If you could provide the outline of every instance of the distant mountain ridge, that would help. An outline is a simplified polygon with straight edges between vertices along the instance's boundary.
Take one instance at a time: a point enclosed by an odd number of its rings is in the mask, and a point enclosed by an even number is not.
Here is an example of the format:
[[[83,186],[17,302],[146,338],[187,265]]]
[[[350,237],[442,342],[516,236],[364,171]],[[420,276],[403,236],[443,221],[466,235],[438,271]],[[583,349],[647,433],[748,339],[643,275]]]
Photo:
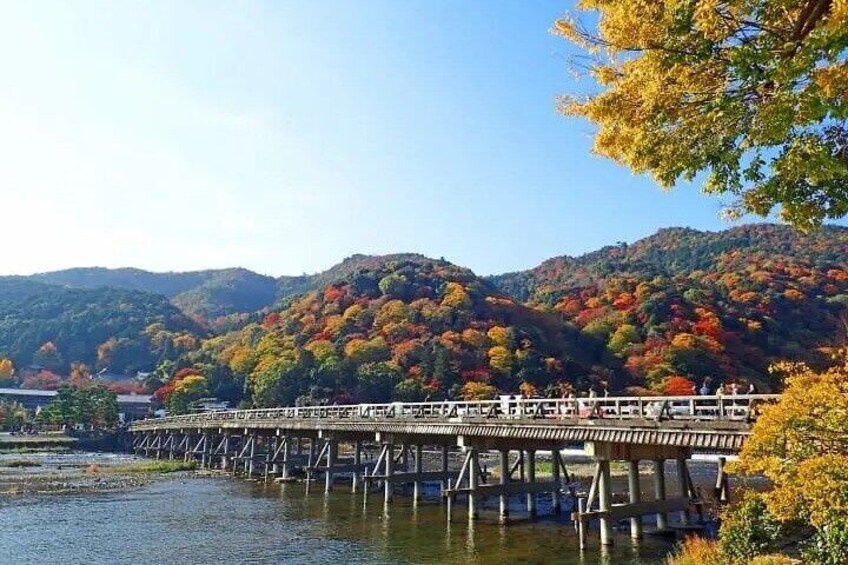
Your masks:
[[[576,257],[554,257],[529,270],[479,278],[466,268],[418,254],[354,255],[318,274],[274,278],[241,268],[155,274],[138,269],[81,268],[23,277],[0,277],[0,357],[10,356],[18,367],[50,355],[38,349],[52,341],[65,361],[54,363],[65,370],[73,360],[122,372],[151,370],[164,360],[230,368],[218,375],[227,390],[240,390],[253,379],[274,381],[277,369],[292,361],[292,379],[315,378],[323,369],[327,379],[344,379],[347,370],[362,372],[362,379],[385,379],[441,394],[470,382],[489,382],[487,374],[504,376],[491,381],[512,387],[525,382],[535,386],[604,382],[615,387],[638,386],[662,392],[676,376],[699,382],[709,378],[734,379],[772,389],[777,385],[766,369],[776,360],[788,359],[823,365],[836,347],[848,345],[848,227],[830,226],[806,235],[783,226],[756,224],[715,232],[670,227],[633,243],[613,245]],[[379,351],[379,363],[391,363],[388,371],[371,374],[346,347],[364,340]],[[315,363],[313,358],[332,354],[345,371]],[[319,379],[309,386],[339,392],[346,386]],[[450,376],[450,386],[430,384],[436,374]],[[257,340],[268,331],[276,336],[257,349]],[[389,361],[381,339],[392,352]]]
[[[409,260],[423,263],[434,261],[422,255],[413,253],[398,253],[380,256],[356,254],[324,271],[311,275],[271,277],[242,268],[215,269],[183,272],[152,272],[134,268],[76,268],[36,274],[25,278],[39,282],[73,288],[90,288],[109,287],[149,292],[165,296],[175,305],[188,314],[210,319],[236,313],[250,313],[269,307],[287,298],[320,288],[359,270],[377,267],[387,262]]]

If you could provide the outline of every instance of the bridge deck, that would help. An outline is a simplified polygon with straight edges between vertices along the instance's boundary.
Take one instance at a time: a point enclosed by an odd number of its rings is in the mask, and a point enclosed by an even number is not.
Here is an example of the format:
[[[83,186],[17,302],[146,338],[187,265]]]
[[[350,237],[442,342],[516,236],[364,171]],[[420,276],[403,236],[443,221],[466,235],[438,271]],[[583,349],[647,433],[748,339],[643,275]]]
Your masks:
[[[538,444],[557,444],[588,441],[635,444],[666,445],[718,451],[735,451],[741,448],[761,405],[776,401],[778,395],[739,395],[735,396],[624,397],[565,399],[519,399],[480,401],[459,401],[290,407],[201,413],[138,421],[131,425],[130,432],[196,429],[278,429],[356,434],[389,434],[427,436],[444,441],[461,437],[491,442],[525,440]]]

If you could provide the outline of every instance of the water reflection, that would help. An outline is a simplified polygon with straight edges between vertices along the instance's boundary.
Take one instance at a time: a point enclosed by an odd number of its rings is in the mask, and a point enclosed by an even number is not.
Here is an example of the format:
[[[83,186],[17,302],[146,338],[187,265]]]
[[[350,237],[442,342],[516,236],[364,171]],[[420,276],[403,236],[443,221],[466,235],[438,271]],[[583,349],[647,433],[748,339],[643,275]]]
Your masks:
[[[562,563],[567,565],[632,564],[658,564],[668,548],[667,541],[648,539],[638,545],[631,543],[625,531],[616,540],[617,546],[609,550],[598,547],[596,532],[587,551],[580,553],[574,529],[564,519],[533,521],[517,520],[505,527],[497,522],[497,505],[485,505],[479,521],[470,522],[462,498],[456,508],[453,522],[447,522],[445,504],[431,490],[416,504],[399,488],[393,502],[385,505],[381,489],[372,490],[372,494],[352,493],[348,485],[338,485],[331,494],[306,483],[251,483],[223,477],[163,480],[134,491],[104,495],[0,499],[0,554],[14,563],[126,564],[199,563],[296,563],[343,565],[397,563]]]

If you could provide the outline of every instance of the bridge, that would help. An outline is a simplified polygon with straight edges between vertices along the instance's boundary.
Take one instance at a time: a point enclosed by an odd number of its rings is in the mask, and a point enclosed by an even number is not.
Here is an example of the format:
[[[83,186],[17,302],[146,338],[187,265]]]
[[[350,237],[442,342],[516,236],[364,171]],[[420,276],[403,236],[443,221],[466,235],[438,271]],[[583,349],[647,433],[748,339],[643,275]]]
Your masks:
[[[726,457],[741,450],[762,405],[778,401],[778,395],[719,396],[625,397],[424,402],[290,407],[200,413],[137,421],[130,425],[134,452],[150,457],[196,459],[202,468],[212,468],[263,480],[289,481],[301,477],[311,480],[323,475],[325,491],[332,490],[337,478],[348,477],[352,492],[381,490],[385,501],[390,502],[398,485],[411,485],[414,503],[421,499],[423,483],[439,482],[449,520],[458,497],[466,499],[469,519],[478,518],[481,497],[499,497],[499,520],[509,521],[509,496],[523,495],[529,516],[537,515],[537,496],[550,496],[552,513],[560,513],[565,494],[578,504],[573,516],[585,546],[587,524],[592,520],[599,519],[601,544],[611,544],[613,523],[629,517],[632,538],[643,537],[643,515],[656,515],[657,530],[668,530],[670,513],[679,513],[681,526],[689,526],[700,497],[690,477],[687,463],[695,452],[719,454],[718,496],[729,497],[723,465]],[[581,446],[594,463],[594,476],[587,496],[580,496],[562,457],[563,448]],[[628,473],[628,502],[613,504],[611,461],[626,461]],[[639,462],[650,461],[653,466],[653,497],[644,498],[639,483]],[[679,494],[670,497],[666,488],[666,462],[670,460],[675,462]],[[550,453],[550,479],[537,481],[537,453]],[[479,459],[496,453],[497,471],[492,473]],[[424,448],[437,449],[437,460],[425,461]],[[451,468],[451,456],[458,453],[462,464]]]

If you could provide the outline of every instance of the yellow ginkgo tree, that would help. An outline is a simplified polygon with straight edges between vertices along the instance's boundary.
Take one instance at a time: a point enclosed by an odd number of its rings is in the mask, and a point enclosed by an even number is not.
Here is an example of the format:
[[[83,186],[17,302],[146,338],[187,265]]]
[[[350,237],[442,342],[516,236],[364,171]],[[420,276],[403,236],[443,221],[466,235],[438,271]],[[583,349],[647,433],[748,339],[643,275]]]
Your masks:
[[[778,404],[764,407],[756,422],[735,466],[735,471],[750,475],[763,475],[771,481],[771,488],[762,495],[769,512],[780,520],[812,526],[817,532],[810,549],[819,553],[808,556],[807,563],[842,563],[848,560],[848,354],[841,363],[823,372],[817,372],[801,364],[779,364],[774,369],[785,373],[786,388]]]
[[[571,13],[555,23],[553,31],[581,47],[586,56],[574,60],[593,77],[599,88],[589,94],[564,96],[559,107],[564,114],[587,118],[598,126],[593,150],[630,167],[636,173],[648,173],[666,188],[705,172],[704,192],[733,196],[726,211],[733,217],[747,212],[765,216],[777,208],[783,219],[800,228],[809,229],[828,219],[848,215],[848,0],[579,0],[577,9],[593,13],[587,24]]]

